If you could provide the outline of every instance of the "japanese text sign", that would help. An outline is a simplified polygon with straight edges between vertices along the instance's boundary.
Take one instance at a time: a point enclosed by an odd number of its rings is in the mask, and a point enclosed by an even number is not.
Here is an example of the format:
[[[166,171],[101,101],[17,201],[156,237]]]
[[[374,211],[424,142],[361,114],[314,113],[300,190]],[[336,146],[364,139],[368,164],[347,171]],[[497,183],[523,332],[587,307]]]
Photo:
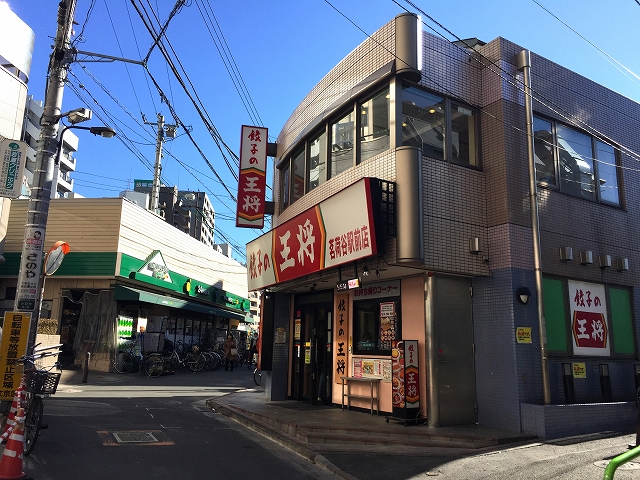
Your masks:
[[[21,195],[24,171],[25,166],[27,159],[27,143],[8,139],[0,141],[0,197],[16,198]]]
[[[255,290],[296,278],[327,268],[354,261],[377,253],[377,249],[371,201],[371,188],[369,179],[365,178],[302,213],[255,240],[247,244],[248,274],[248,290]]]
[[[264,223],[266,180],[266,160],[267,154],[268,132],[266,128],[250,126],[242,126],[241,133],[240,160],[239,184],[238,189],[236,227],[263,228]]]
[[[340,377],[348,375],[347,366],[347,357],[349,342],[349,294],[336,294],[337,308],[337,314],[335,318],[334,333],[334,383],[342,383]]]
[[[30,325],[31,313],[13,312],[5,312],[2,336],[0,347],[0,368],[3,375],[0,400],[13,400],[15,390],[19,387],[22,373],[22,367],[16,364],[17,359],[25,355]]]
[[[36,300],[38,293],[41,269],[44,253],[44,230],[36,227],[26,227],[25,232],[24,241],[25,245],[23,254],[20,260],[20,275],[18,279],[17,292],[17,308],[20,310],[34,310],[36,306]]]
[[[577,355],[602,356],[609,356],[610,352],[609,331],[608,331],[606,298],[604,285],[573,281],[569,280],[568,289],[572,328],[573,352]]]

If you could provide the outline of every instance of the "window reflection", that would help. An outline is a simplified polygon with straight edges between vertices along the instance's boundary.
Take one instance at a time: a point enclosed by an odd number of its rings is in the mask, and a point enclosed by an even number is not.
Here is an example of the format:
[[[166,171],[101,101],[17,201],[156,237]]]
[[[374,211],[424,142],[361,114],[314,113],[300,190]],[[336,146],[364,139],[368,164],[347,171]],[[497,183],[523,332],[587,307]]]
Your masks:
[[[595,200],[595,179],[593,165],[591,137],[569,128],[562,125],[557,125],[557,138],[559,154],[559,159],[561,190],[573,195]]]
[[[360,161],[366,160],[389,149],[389,89],[387,88],[372,98],[359,105],[360,117]]]
[[[331,160],[331,178],[341,173],[353,166],[353,157],[354,113],[352,111],[332,125],[331,132],[332,137]]]
[[[287,166],[282,167],[281,176],[281,180],[282,186],[281,190],[282,194],[282,209],[284,210],[289,204],[290,181],[289,174],[290,174],[289,169],[289,165],[285,165]]]
[[[534,118],[533,126],[534,134],[534,147],[535,161],[537,181],[541,183],[546,183],[552,185],[556,185],[555,163],[554,164],[553,144],[552,127],[551,123],[538,118]]]
[[[298,199],[304,195],[304,187],[305,183],[304,178],[304,149],[301,152],[294,156],[292,163],[293,171],[293,191],[291,199],[292,204]]]
[[[437,159],[444,159],[445,122],[444,99],[437,96],[412,87],[403,89],[402,108],[402,144],[414,146],[421,148],[424,156]]]
[[[310,191],[322,184],[323,184],[326,179],[326,135],[324,132],[309,143],[309,158],[307,191]]]
[[[452,103],[451,106],[451,150],[452,160],[474,166],[477,166],[477,162],[475,132],[475,122],[474,113],[471,109]]]
[[[599,181],[600,196],[601,200],[618,205],[619,201],[618,184],[616,164],[616,158],[615,151],[613,147],[600,141],[596,141],[596,147],[597,169]]]

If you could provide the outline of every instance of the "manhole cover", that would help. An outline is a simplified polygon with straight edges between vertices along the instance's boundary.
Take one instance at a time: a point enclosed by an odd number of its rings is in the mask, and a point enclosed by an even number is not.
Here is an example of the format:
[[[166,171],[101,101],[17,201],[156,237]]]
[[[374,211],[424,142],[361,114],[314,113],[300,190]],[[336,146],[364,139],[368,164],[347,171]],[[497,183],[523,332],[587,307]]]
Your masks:
[[[621,464],[618,468],[617,466],[617,470],[639,470],[640,468],[640,463],[634,462],[629,462]],[[607,467],[610,462],[609,460],[604,460],[600,461],[594,462],[594,465],[603,469]]]
[[[113,432],[113,435],[119,443],[149,443],[156,442],[159,440],[150,432],[136,432]]]

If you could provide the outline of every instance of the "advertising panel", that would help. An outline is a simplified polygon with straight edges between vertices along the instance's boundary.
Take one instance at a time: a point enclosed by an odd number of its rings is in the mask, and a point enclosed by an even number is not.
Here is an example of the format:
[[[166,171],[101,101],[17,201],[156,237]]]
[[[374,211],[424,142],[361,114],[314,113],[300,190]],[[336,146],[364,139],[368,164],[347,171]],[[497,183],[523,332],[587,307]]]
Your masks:
[[[30,326],[31,317],[31,313],[15,312],[5,312],[2,336],[0,347],[0,369],[3,374],[3,382],[0,396],[0,400],[9,401],[13,399],[15,390],[19,387],[22,373],[22,367],[16,364],[16,360],[26,354],[26,350]]]
[[[268,128],[249,126],[242,126],[241,133],[239,184],[238,188],[236,226],[238,227],[257,228],[261,229],[264,225],[265,202],[266,192],[266,164],[268,137]]]
[[[577,355],[600,356],[610,356],[610,350],[609,331],[607,319],[607,305],[604,285],[568,280],[568,287],[569,303],[570,307],[573,353]]]
[[[365,178],[281,225],[255,240],[247,244],[248,273],[248,286],[250,291],[260,289],[281,282],[293,279],[331,267],[376,254],[377,250],[373,214],[370,179]]]
[[[0,153],[2,156],[2,162],[0,166],[0,197],[15,198],[19,197],[21,193],[25,165],[27,160],[27,143],[19,141],[6,139],[0,142]]]
[[[417,340],[399,340],[392,343],[392,400],[393,416],[402,419],[407,419],[418,418],[420,411],[418,344]]]

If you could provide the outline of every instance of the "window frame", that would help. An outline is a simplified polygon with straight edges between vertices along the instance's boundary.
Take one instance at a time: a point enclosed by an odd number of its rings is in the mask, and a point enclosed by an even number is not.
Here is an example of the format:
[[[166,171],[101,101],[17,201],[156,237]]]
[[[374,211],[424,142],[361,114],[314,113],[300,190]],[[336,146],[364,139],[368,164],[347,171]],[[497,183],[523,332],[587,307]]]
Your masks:
[[[444,103],[443,108],[444,121],[443,146],[444,153],[443,158],[434,157],[424,154],[426,156],[435,160],[451,163],[478,170],[481,170],[480,137],[480,110],[459,99],[453,99],[438,92],[431,91],[409,83],[403,83],[400,88],[400,97],[398,114],[400,115],[399,121],[401,124],[405,116],[402,110],[405,90],[413,89],[442,99]],[[472,134],[474,142],[473,148],[469,147],[469,162],[456,159],[454,155],[453,134],[452,118],[454,105],[459,108],[465,109],[471,112],[473,120]],[[402,135],[398,143],[401,145],[405,145]]]
[[[621,155],[619,147],[613,142],[606,141],[574,127],[540,115],[534,114],[534,121],[537,119],[545,122],[551,125],[552,145],[551,151],[553,156],[554,174],[555,180],[553,183],[536,178],[538,186],[543,186],[550,189],[556,190],[561,193],[588,201],[619,208],[623,208]],[[592,163],[594,198],[590,198],[585,195],[577,195],[568,190],[563,184],[560,154],[561,146],[558,140],[558,126],[568,130],[573,131],[586,136],[590,141],[591,155],[589,159]],[[598,143],[608,146],[612,148],[615,162],[615,175],[617,194],[617,202],[612,202],[603,198],[602,193],[600,170],[600,165],[601,159],[598,158]],[[538,171],[536,167],[536,176],[537,178]],[[535,141],[535,131],[534,133],[534,143]],[[581,192],[585,189],[581,188]]]
[[[385,297],[356,300],[353,301],[353,321],[352,325],[353,341],[353,355],[364,356],[391,356],[392,349],[382,349],[378,347],[380,340],[380,320],[379,309],[381,303],[390,302],[395,303],[395,313],[396,311],[395,328],[396,340],[402,340],[402,317],[400,296]],[[358,320],[359,307],[365,304],[374,304],[377,312],[377,318],[375,338],[376,347],[372,349],[362,349],[358,347],[361,332]]]

